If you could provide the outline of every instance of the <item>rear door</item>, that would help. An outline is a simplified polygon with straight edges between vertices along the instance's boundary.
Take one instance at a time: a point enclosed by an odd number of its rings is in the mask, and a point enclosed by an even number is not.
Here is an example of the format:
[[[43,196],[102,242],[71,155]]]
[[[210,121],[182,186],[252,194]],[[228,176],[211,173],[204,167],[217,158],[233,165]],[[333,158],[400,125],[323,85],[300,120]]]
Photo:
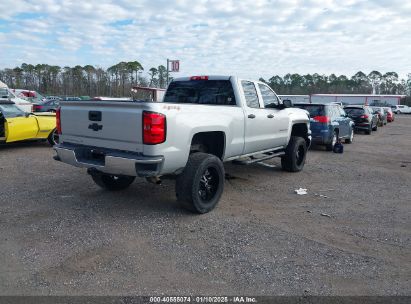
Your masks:
[[[127,102],[91,101],[93,102],[63,102],[61,108],[61,120],[62,132],[61,141],[66,142],[91,146],[138,152],[143,152],[142,133],[142,115],[144,105],[139,103]]]

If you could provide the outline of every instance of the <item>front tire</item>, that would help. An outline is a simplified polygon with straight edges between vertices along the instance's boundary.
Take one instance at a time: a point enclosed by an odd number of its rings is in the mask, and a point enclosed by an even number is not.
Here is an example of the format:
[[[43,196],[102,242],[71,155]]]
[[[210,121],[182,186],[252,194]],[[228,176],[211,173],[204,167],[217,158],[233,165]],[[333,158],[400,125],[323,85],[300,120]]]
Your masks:
[[[305,139],[297,136],[292,136],[286,148],[285,155],[281,157],[281,163],[283,171],[294,172],[298,172],[302,170],[304,166],[306,157],[307,147]]]
[[[197,152],[190,155],[187,164],[183,171],[178,177],[176,183],[176,195],[179,202],[184,208],[192,212],[202,214],[209,212],[214,209],[220,199],[223,192],[225,173],[223,164],[219,158],[213,155],[201,152]]]
[[[93,180],[97,185],[106,190],[112,191],[116,191],[123,190],[129,187],[134,180],[135,180],[135,176],[122,176],[124,175],[119,176],[102,173],[92,173],[91,176]]]

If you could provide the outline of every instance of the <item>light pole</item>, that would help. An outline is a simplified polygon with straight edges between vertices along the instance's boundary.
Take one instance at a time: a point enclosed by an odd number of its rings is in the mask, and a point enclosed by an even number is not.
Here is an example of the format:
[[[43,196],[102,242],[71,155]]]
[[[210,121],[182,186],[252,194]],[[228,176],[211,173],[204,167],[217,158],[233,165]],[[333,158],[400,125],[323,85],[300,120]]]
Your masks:
[[[167,59],[167,64],[166,68],[167,66],[166,73],[166,87],[168,86],[169,82],[169,59]]]

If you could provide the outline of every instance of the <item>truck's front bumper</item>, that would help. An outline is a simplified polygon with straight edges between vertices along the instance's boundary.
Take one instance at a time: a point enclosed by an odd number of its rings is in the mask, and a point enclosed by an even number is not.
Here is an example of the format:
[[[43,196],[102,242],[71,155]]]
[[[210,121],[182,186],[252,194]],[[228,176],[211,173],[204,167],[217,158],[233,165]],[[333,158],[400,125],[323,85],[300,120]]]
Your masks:
[[[162,156],[151,157],[138,154],[108,149],[97,148],[95,147],[67,145],[58,145],[53,148],[57,153],[55,160],[63,162],[77,167],[88,168],[93,168],[101,172],[114,175],[121,175],[147,177],[160,175],[161,170],[164,160]]]

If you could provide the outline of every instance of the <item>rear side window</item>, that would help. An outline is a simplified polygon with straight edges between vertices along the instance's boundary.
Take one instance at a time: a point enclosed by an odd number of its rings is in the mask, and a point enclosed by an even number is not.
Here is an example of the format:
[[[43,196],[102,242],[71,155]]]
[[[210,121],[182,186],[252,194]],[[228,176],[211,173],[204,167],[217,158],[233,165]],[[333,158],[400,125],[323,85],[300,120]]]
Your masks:
[[[236,105],[236,102],[231,82],[228,80],[192,80],[190,81],[179,81],[171,82],[166,92],[163,102],[168,103],[179,103],[198,104],[221,105]]]
[[[297,107],[308,111],[310,115],[310,117],[321,116],[325,116],[324,106],[320,105],[299,105],[299,104],[295,106]]]
[[[254,83],[247,81],[242,81],[241,83],[242,85],[246,101],[248,107],[253,108],[260,108],[260,106],[256,89]]]
[[[346,108],[344,109],[347,114],[352,115],[360,115],[364,114],[364,109],[360,108]]]

